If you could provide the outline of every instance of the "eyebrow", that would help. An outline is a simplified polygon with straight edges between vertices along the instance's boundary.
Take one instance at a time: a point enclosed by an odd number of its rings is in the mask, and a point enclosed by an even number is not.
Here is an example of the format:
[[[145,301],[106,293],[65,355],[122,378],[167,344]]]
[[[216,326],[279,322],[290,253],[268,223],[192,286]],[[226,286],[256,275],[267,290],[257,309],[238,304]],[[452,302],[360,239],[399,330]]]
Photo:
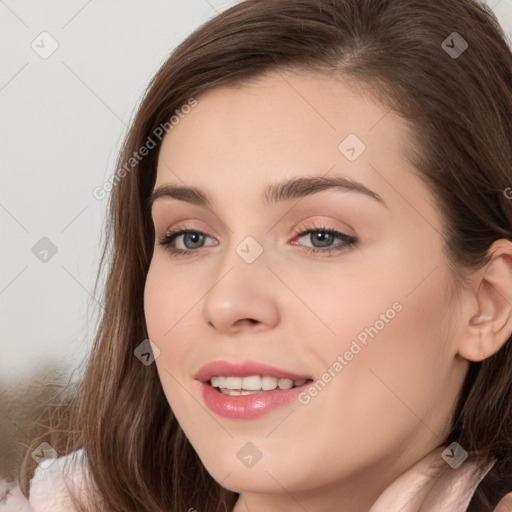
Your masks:
[[[342,176],[331,176],[329,177],[301,177],[293,178],[269,185],[264,191],[263,198],[266,205],[278,203],[282,201],[305,197],[329,189],[338,189],[361,193],[377,201],[388,209],[387,205],[380,195],[358,182]],[[148,207],[151,209],[156,200],[163,198],[172,198],[212,209],[213,203],[206,193],[197,187],[165,184],[156,188],[151,194],[148,200]]]

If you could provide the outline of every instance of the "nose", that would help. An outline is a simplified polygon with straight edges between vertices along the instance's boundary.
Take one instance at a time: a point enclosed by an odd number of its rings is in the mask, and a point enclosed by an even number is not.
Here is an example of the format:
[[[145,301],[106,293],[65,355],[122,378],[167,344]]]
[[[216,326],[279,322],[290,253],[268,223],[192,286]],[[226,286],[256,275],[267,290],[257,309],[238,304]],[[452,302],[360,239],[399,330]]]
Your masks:
[[[211,327],[220,333],[227,334],[233,334],[243,330],[251,329],[253,332],[266,330],[276,326],[279,321],[279,312],[276,288],[278,281],[266,264],[264,251],[255,261],[248,263],[233,249],[224,259],[217,275],[214,283],[206,294],[203,304],[203,319]]]

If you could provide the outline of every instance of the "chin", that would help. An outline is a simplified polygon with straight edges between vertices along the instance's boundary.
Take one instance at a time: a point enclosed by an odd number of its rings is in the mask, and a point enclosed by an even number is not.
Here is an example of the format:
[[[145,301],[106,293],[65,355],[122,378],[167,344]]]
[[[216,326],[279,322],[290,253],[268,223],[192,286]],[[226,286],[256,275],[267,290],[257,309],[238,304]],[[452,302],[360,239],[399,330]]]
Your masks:
[[[282,482],[282,479],[276,478],[274,474],[270,472],[271,476],[264,471],[254,473],[250,470],[245,471],[241,470],[233,471],[227,476],[229,472],[217,478],[217,475],[211,475],[221,486],[230,491],[238,493],[244,493],[269,494],[282,492],[283,487],[290,489],[288,482]]]
[[[302,483],[298,482],[295,477],[300,479],[300,475],[295,475],[289,471],[291,469],[280,465],[277,467],[264,462],[262,458],[251,467],[247,467],[239,460],[235,451],[232,456],[227,457],[225,452],[224,457],[213,459],[206,461],[202,459],[203,464],[211,476],[223,487],[233,492],[240,493],[244,492],[259,493],[267,493],[282,492],[282,486],[288,489],[302,489],[307,478],[305,476],[301,479]]]

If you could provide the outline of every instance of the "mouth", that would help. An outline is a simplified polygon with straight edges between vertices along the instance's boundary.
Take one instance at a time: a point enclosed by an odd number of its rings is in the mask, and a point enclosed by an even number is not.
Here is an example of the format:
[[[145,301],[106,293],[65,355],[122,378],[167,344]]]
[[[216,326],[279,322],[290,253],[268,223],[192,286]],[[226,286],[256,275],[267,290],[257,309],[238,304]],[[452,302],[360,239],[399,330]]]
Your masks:
[[[260,417],[278,408],[283,407],[293,402],[313,380],[312,375],[304,375],[265,364],[251,361],[240,363],[235,363],[227,361],[212,361],[201,368],[193,377],[199,382],[201,392],[205,405],[215,413],[226,418],[248,420]]]
[[[312,382],[312,379],[300,379],[296,380],[285,378],[279,378],[267,375],[263,376],[255,375],[242,377],[230,376],[214,376],[206,383],[225,395],[232,396],[237,396],[259,394],[266,392],[277,390],[286,390],[301,387]]]

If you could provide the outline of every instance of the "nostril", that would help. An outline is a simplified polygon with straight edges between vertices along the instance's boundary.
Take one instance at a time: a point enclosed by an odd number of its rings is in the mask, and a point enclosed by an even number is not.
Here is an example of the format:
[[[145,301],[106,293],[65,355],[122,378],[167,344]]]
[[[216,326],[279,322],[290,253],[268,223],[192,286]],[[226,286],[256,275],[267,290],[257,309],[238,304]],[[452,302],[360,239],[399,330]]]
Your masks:
[[[237,324],[241,324],[248,323],[253,325],[259,323],[259,321],[251,318],[245,318],[247,319],[242,319],[236,322]]]

